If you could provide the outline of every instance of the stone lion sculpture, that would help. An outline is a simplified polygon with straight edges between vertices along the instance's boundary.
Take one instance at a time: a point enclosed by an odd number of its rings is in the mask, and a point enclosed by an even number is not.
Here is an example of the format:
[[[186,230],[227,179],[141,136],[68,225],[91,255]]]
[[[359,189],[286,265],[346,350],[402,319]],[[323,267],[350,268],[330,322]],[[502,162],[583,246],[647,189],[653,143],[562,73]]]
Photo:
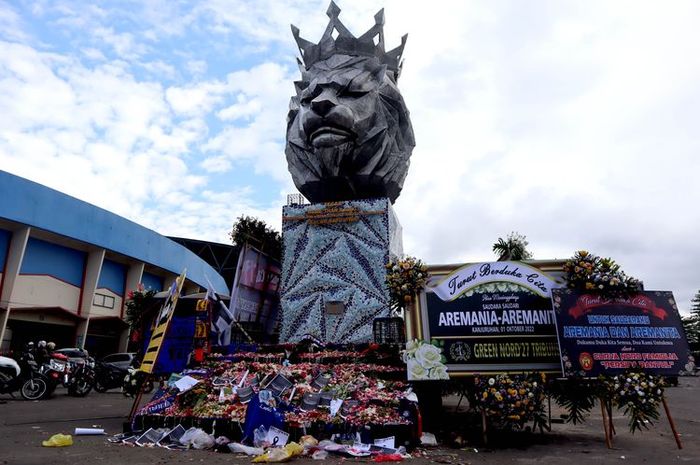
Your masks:
[[[375,15],[376,25],[356,39],[338,19],[340,10],[332,1],[328,10],[330,21],[319,43],[315,44],[300,38],[298,28],[291,26],[303,60],[298,60],[302,78],[295,82],[296,94],[291,99],[287,122],[286,156],[293,181],[301,193],[312,202],[323,202],[383,197],[388,197],[393,203],[400,194],[409,166],[409,159],[415,143],[408,110],[396,85],[401,67],[401,57],[406,40],[404,35],[400,46],[388,52],[384,51],[383,25],[384,21],[383,10]]]

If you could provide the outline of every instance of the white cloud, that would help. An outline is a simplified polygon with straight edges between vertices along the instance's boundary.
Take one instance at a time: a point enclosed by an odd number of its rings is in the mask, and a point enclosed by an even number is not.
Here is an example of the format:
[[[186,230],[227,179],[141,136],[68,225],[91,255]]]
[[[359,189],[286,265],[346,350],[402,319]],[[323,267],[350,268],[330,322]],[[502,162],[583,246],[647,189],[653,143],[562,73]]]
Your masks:
[[[168,88],[166,93],[167,99],[173,110],[178,114],[191,115],[201,115],[209,112],[218,103],[222,100],[225,89],[223,84],[215,82],[205,82],[186,87],[172,87]]]

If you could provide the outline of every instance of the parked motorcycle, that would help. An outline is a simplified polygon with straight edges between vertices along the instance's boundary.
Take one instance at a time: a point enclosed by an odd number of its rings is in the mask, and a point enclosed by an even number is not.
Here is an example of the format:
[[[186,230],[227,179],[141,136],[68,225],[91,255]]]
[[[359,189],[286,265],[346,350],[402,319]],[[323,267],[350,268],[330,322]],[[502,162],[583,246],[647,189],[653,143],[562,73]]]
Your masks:
[[[38,400],[46,396],[49,388],[48,380],[39,371],[33,355],[30,350],[24,350],[17,361],[8,357],[0,356],[0,393],[8,393],[12,395],[14,392],[19,391],[21,396],[27,400]]]
[[[69,395],[77,397],[85,397],[92,389],[95,382],[95,363],[93,357],[87,357],[83,363],[77,362],[71,364],[71,375],[65,385],[68,390]]]
[[[42,373],[46,376],[50,383],[49,390],[49,395],[60,384],[67,388],[69,395],[79,397],[85,396],[91,391],[95,381],[95,364],[93,359],[89,357],[82,361],[72,361],[66,356],[60,353],[52,353],[49,362],[42,367]]]
[[[94,390],[100,393],[103,393],[110,389],[121,387],[127,372],[127,370],[109,363],[98,361],[95,366],[95,377]]]

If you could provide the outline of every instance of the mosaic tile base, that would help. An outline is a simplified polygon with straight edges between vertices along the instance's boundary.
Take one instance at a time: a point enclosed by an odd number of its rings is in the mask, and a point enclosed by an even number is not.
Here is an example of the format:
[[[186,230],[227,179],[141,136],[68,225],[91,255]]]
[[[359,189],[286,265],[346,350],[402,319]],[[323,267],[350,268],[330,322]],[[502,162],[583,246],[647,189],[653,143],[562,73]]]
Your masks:
[[[311,335],[325,342],[340,343],[355,343],[372,341],[372,319],[389,315],[389,297],[385,282],[386,272],[385,265],[391,256],[402,255],[401,228],[388,199],[370,199],[323,204],[285,206],[283,210],[283,238],[284,246],[281,283],[281,296],[282,318],[280,342],[296,342],[306,335]],[[345,303],[345,312],[339,315],[326,314],[326,302],[339,302]],[[336,209],[339,221],[333,220],[334,216],[320,213],[323,209]],[[346,221],[342,215],[352,216],[351,221]]]

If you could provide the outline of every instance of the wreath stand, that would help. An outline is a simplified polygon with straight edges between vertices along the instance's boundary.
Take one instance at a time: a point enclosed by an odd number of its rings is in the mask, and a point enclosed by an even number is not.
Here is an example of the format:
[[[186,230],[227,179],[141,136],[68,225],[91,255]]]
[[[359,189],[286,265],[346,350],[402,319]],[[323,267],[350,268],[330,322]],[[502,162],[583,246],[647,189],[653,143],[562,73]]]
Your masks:
[[[605,441],[608,449],[612,449],[613,447],[612,443],[613,437],[616,433],[613,423],[612,416],[612,401],[606,401],[602,396],[599,400],[601,407],[602,420],[605,434]],[[678,449],[683,449],[679,433],[678,433],[665,396],[662,396],[661,401]],[[483,422],[484,436],[485,438],[485,415],[484,413]]]
[[[133,422],[144,393],[144,391],[149,382],[153,380],[153,376],[151,373],[147,373],[140,386],[137,393],[134,398],[134,401],[131,408],[128,418],[129,426]]]

